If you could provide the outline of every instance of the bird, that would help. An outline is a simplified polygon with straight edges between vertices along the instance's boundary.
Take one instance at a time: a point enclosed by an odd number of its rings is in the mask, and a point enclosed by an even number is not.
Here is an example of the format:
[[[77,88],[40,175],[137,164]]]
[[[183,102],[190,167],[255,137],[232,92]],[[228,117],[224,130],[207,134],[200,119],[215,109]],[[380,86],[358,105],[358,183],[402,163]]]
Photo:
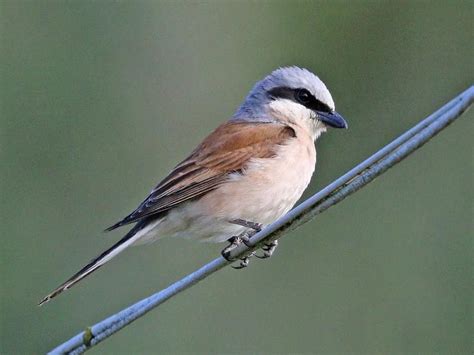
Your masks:
[[[146,244],[164,237],[180,237],[213,243],[228,242],[228,246],[222,251],[222,256],[228,259],[230,251],[242,242],[247,244],[252,235],[288,212],[300,198],[309,184],[316,166],[315,140],[329,128],[348,128],[347,122],[335,109],[334,101],[325,84],[309,70],[295,66],[279,67],[256,83],[234,114],[211,133],[153,189],[143,202],[131,213],[105,230],[109,231],[131,224],[135,224],[121,239],[99,255],[40,301],[40,306],[74,285],[132,245]],[[273,242],[263,246],[263,258],[270,257],[278,244]],[[249,261],[247,257],[242,259],[238,268],[246,267]]]

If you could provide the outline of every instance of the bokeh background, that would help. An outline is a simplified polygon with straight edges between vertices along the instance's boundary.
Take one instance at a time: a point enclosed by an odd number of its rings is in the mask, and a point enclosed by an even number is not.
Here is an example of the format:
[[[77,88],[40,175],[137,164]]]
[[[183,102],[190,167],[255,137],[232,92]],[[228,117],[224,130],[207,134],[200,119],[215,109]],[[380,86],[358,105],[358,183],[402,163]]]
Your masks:
[[[329,86],[339,110],[351,125],[349,131],[331,131],[318,141],[318,171],[305,196],[314,193],[473,83],[473,2],[275,1],[151,2],[0,1],[1,32],[1,354],[42,354],[87,326],[164,287],[217,256],[223,246],[168,239],[147,247],[133,248],[45,307],[35,306],[39,299],[120,237],[125,230],[104,234],[102,230],[135,208],[153,186],[212,129],[231,115],[253,84],[277,67],[296,64],[314,70]],[[427,145],[361,191],[286,237],[270,262],[255,261],[244,271],[225,269],[167,303],[92,350],[91,354],[216,353],[472,353],[473,199],[473,110]]]

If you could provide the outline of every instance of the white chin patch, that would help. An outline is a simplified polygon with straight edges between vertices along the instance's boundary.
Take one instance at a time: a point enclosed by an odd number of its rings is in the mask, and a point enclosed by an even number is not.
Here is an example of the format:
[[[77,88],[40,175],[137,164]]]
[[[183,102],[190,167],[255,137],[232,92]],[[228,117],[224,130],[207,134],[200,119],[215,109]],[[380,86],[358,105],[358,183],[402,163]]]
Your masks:
[[[282,121],[285,121],[297,123],[302,120],[307,120],[311,119],[313,112],[305,107],[290,100],[284,99],[277,99],[279,100],[272,101],[269,105],[271,115]]]
[[[271,115],[281,122],[286,122],[296,124],[305,127],[310,135],[312,135],[314,139],[318,138],[321,134],[327,130],[327,126],[317,119],[315,112],[293,101],[285,99],[277,99],[279,100],[272,101],[269,106]]]
[[[316,118],[312,120],[313,124],[313,125],[312,129],[314,133],[314,139],[317,139],[322,133],[326,132],[328,127],[322,122]]]

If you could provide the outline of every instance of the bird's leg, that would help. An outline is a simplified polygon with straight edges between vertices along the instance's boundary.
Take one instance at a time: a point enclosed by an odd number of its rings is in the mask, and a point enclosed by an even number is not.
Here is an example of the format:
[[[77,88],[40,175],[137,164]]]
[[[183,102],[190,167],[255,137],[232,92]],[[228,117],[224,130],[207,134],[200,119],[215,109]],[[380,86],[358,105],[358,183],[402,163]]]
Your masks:
[[[248,237],[250,238],[257,233],[261,231],[262,227],[262,224],[244,220],[242,219],[236,219],[229,222],[232,223],[237,224],[242,226],[247,227],[252,229],[252,231],[248,233]],[[271,257],[273,254],[278,245],[278,241],[276,240],[266,244],[262,247],[263,253],[263,255],[259,256],[261,255],[253,254],[257,257],[261,259],[265,259]]]
[[[249,241],[250,239],[247,232],[244,232],[240,234],[240,235],[229,238],[228,241],[230,243],[227,247],[222,250],[221,254],[226,260],[231,261],[235,261],[231,259],[230,258],[230,252],[237,247],[242,243],[248,246]],[[239,266],[231,266],[235,269],[240,269],[244,268],[248,266],[250,257],[254,255],[254,251],[251,254],[241,259],[240,258],[240,262]]]
[[[245,244],[249,242],[249,237],[248,237],[246,232],[243,233],[237,236],[234,236],[228,239],[229,245],[223,249],[221,253],[224,258],[229,261],[233,261],[230,257],[230,252],[236,248],[243,243]]]
[[[262,230],[262,224],[241,219],[237,219],[229,221],[230,223],[239,225],[251,229],[250,231],[246,231],[237,236],[232,237],[227,241],[230,243],[227,247],[223,249],[221,253],[224,258],[229,261],[234,261],[230,259],[230,252],[241,244],[244,243],[246,246],[251,247],[250,238]],[[273,253],[276,248],[278,243],[275,241],[268,244],[265,244],[263,248],[264,254],[258,257],[262,259],[270,257]],[[255,255],[255,252],[252,252],[251,254],[241,259],[239,266],[231,266],[235,269],[241,269],[247,267],[251,256]]]
[[[250,238],[262,229],[262,225],[259,223],[252,222],[241,219],[238,219],[229,221],[231,223],[240,225],[251,229],[251,231],[246,231],[237,236],[234,236],[228,239],[229,245],[222,250],[221,254],[226,260],[231,261],[230,256],[230,252],[237,247],[242,243],[249,247],[250,247]],[[250,257],[256,253],[252,252],[251,254],[241,259],[239,266],[231,266],[236,269],[240,269],[244,268],[248,266]]]
[[[267,244],[266,244],[262,247],[263,253],[263,255],[259,255],[255,254],[256,257],[260,259],[265,259],[271,257],[273,254],[278,245],[278,241],[276,240],[275,240],[271,242]]]
[[[229,221],[230,223],[235,224],[252,229],[253,231],[253,233],[248,237],[250,238],[254,235],[262,230],[262,224],[241,219],[237,219]]]

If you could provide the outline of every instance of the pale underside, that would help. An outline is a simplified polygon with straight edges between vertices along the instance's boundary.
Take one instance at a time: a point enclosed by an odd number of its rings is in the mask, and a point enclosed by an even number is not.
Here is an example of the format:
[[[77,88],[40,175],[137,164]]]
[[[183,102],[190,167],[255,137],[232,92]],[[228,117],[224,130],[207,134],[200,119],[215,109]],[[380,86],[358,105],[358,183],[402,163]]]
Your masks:
[[[278,157],[267,159],[253,159],[248,165],[245,175],[233,174],[229,176],[229,181],[217,189],[196,200],[186,203],[173,209],[164,217],[156,221],[137,233],[136,244],[150,242],[166,236],[177,237],[213,242],[222,242],[245,231],[244,227],[229,223],[233,219],[242,219],[266,225],[273,222],[290,210],[301,196],[309,183],[314,169],[316,158],[314,148],[309,150],[295,142],[281,147]]]
[[[314,137],[301,127],[290,124],[297,136],[289,139],[284,143],[277,147],[274,158],[252,158],[247,162],[243,172],[230,174],[225,182],[216,189],[197,199],[182,204],[172,209],[163,217],[153,222],[136,234],[134,244],[140,244],[154,241],[166,236],[192,239],[211,242],[222,242],[243,232],[245,228],[228,222],[235,219],[241,219],[266,225],[271,223],[289,211],[301,196],[308,185],[315,168],[316,158],[316,152],[314,146]]]

